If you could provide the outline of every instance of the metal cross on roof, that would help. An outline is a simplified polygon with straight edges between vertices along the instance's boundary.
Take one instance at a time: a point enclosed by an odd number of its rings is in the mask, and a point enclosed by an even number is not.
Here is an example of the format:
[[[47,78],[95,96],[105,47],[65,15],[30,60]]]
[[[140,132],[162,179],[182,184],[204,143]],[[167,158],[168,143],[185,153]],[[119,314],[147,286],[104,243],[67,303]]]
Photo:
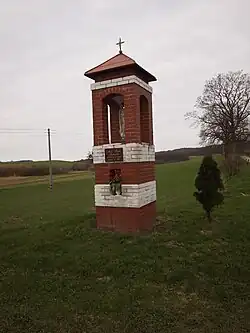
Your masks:
[[[119,52],[121,55],[122,51],[122,44],[126,42],[122,41],[122,40],[120,37],[118,43],[115,44],[119,46]]]

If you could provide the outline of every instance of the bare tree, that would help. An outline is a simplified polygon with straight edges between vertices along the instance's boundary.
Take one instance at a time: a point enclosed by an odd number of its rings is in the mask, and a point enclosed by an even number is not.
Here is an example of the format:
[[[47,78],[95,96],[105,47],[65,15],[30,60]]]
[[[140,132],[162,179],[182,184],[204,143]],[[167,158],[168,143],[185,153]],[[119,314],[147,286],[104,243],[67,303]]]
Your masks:
[[[206,82],[203,93],[197,100],[194,111],[186,114],[186,117],[194,120],[196,124],[200,126],[200,137],[202,143],[215,144],[221,143],[227,146],[233,145],[237,142],[247,140],[249,128],[248,127],[248,121],[250,114],[250,76],[242,71],[235,72],[229,72],[225,74],[218,74],[217,76]]]

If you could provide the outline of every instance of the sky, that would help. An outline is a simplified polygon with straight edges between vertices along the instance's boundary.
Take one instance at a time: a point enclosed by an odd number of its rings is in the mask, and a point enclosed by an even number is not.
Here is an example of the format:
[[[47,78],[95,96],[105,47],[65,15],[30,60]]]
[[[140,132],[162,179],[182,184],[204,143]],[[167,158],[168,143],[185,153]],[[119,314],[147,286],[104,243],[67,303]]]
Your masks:
[[[53,159],[77,160],[85,158],[93,143],[91,94],[90,85],[92,81],[84,76],[85,71],[101,63],[118,53],[116,43],[121,36],[124,41],[123,51],[143,67],[157,77],[157,81],[152,83],[153,92],[154,140],[157,151],[185,147],[199,146],[198,129],[190,127],[190,123],[184,117],[185,113],[192,111],[197,98],[202,93],[205,81],[220,72],[239,70],[250,72],[250,0],[157,0],[153,1],[133,0],[7,0],[0,0],[0,161],[26,159],[40,160],[48,158],[47,138],[45,129],[51,128],[53,134],[51,138]]]

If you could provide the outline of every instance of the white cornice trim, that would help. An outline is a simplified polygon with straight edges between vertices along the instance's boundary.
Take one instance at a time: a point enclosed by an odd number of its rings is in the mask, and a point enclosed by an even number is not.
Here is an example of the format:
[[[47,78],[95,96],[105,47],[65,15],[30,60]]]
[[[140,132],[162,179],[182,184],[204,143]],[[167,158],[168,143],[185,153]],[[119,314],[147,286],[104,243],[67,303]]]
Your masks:
[[[153,90],[151,86],[136,76],[134,75],[130,75],[132,76],[127,76],[119,78],[101,81],[102,82],[98,82],[91,84],[91,88],[92,92],[94,90],[102,89],[110,87],[118,86],[128,84],[134,83],[140,86],[151,93],[152,93]]]

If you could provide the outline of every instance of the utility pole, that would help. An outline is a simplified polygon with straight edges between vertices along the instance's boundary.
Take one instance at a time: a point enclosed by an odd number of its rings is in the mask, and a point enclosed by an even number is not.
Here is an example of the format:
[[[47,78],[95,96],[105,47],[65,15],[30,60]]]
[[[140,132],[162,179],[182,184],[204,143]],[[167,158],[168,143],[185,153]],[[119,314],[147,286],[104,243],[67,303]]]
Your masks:
[[[53,184],[52,166],[51,153],[51,139],[50,130],[48,127],[48,142],[49,158],[49,186],[50,190],[52,190]]]

